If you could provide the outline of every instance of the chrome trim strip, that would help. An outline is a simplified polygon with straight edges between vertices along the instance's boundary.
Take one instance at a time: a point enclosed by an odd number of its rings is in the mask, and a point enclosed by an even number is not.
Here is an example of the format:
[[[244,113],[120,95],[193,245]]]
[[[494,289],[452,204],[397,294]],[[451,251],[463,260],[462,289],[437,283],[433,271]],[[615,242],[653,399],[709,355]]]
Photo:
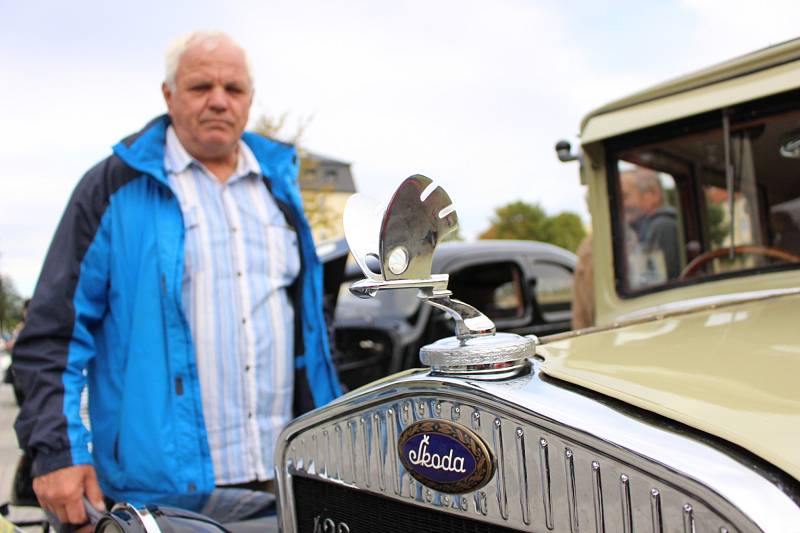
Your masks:
[[[694,520],[693,511],[693,507],[688,503],[683,506],[683,525],[684,533],[695,533]]]
[[[720,295],[698,298],[651,307],[619,316],[610,324],[596,326],[540,337],[538,347],[554,342],[573,338],[597,332],[606,331],[628,326],[636,325],[693,313],[713,310],[753,302],[784,297],[800,295],[800,288],[787,288]]]
[[[650,501],[651,507],[652,529],[653,533],[663,533],[663,522],[661,508],[661,495],[657,488],[652,488],[650,492],[651,497]]]
[[[348,450],[350,451],[349,457],[350,465],[350,471],[351,475],[349,479],[354,485],[358,484],[359,479],[357,451],[356,436],[356,427],[352,420],[348,420],[346,425],[347,431]]]
[[[361,449],[363,457],[362,465],[364,469],[365,487],[370,488],[371,484],[371,477],[373,470],[370,464],[372,455],[369,451],[369,442],[367,434],[366,423],[365,419],[363,416],[359,418],[359,430],[362,444]]]
[[[494,447],[497,458],[497,476],[498,480],[496,486],[497,498],[500,514],[504,520],[508,520],[509,516],[508,511],[507,485],[505,468],[506,466],[504,444],[503,445],[502,423],[499,417],[494,419],[494,428],[493,439]]]
[[[567,494],[567,500],[569,513],[570,533],[577,533],[579,529],[578,522],[578,511],[575,478],[575,471],[572,449],[566,448],[564,453],[565,463],[566,482]]]
[[[632,533],[633,529],[633,516],[631,502],[630,482],[629,478],[626,474],[620,475],[620,494],[622,517],[623,533]]]
[[[378,478],[379,488],[382,492],[385,491],[385,477],[386,459],[384,449],[382,445],[383,440],[383,433],[382,429],[381,418],[378,413],[373,413],[373,431],[374,441],[378,456]]]
[[[388,440],[387,442],[396,443],[398,438],[397,431],[397,423],[394,409],[388,409],[386,416]],[[392,457],[389,460],[392,467],[392,471],[394,483],[394,491],[397,496],[402,496],[402,484],[399,469],[401,466],[396,458]],[[388,451],[386,456],[389,456]]]
[[[406,375],[343,398],[326,407],[298,419],[286,428],[278,445],[276,460],[281,509],[281,524],[286,532],[296,531],[297,519],[292,492],[292,476],[303,476],[342,485],[445,513],[453,513],[486,523],[533,531],[573,532],[577,525],[581,531],[620,531],[629,526],[636,532],[649,530],[680,531],[688,518],[695,531],[784,532],[785,524],[800,523],[800,506],[778,485],[735,458],[690,436],[666,429],[618,404],[603,404],[540,374],[535,364],[531,374],[504,382],[472,381],[418,373]],[[444,498],[442,494],[410,481],[398,458],[397,437],[417,414],[420,403],[424,411],[449,417],[457,405],[462,414],[458,423],[470,426],[494,454],[497,474],[484,487],[471,493]],[[374,438],[374,445],[367,444],[367,453],[377,455],[351,462],[342,425],[363,419],[365,427],[354,440]],[[330,451],[321,451],[314,457],[314,435],[319,448],[322,441],[330,441]],[[369,470],[370,487],[365,484],[365,464]],[[363,443],[353,441],[359,453],[363,453]],[[386,477],[383,489],[378,481],[382,471]],[[691,505],[692,513],[685,516],[684,503]],[[524,501],[529,505],[526,525]],[[655,502],[652,491],[657,489],[659,497]],[[553,469],[565,468],[564,473],[556,473]],[[626,488],[620,476],[627,476]],[[406,421],[400,419],[405,409]]]
[[[516,446],[518,471],[519,491],[519,497],[523,523],[526,525],[530,525],[530,516],[529,495],[525,441],[524,429],[517,426],[516,433]]]
[[[551,483],[549,457],[548,443],[546,439],[540,437],[539,444],[540,474],[541,478],[542,496],[543,507],[546,527],[551,530],[553,529],[551,490]]]
[[[593,498],[594,503],[595,519],[596,530],[600,533],[605,533],[604,508],[600,464],[596,461],[592,461],[592,468]]]

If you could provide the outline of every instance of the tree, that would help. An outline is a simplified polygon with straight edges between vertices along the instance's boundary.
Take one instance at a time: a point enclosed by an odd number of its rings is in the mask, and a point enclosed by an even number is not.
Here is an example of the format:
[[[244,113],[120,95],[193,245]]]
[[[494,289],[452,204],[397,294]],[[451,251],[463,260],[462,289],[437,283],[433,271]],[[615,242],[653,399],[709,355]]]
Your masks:
[[[490,222],[490,227],[478,237],[482,239],[511,239],[534,240],[543,240],[545,236],[545,222],[547,217],[543,209],[537,204],[531,204],[521,201],[516,201],[495,209],[495,213]]]
[[[21,320],[22,316],[23,299],[17,291],[10,277],[6,275],[0,275],[0,332],[6,332],[11,331],[16,324]]]
[[[561,212],[554,216],[548,216],[538,203],[530,204],[523,201],[515,201],[495,209],[495,213],[490,222],[490,227],[479,236],[480,239],[510,239],[535,240],[550,243],[565,248],[574,252],[586,233],[580,218],[577,214],[569,212]]]
[[[300,159],[299,173],[302,177],[306,173],[315,171],[318,163],[306,155],[306,151],[301,147],[301,139],[310,123],[313,117],[300,117],[293,132],[286,134],[288,115],[285,111],[278,117],[263,114],[257,118],[253,130],[261,135],[284,142],[295,145]],[[336,213],[330,210],[325,203],[327,191],[319,190],[300,190],[305,214],[310,226],[317,230],[332,230],[336,224]]]
[[[545,224],[545,241],[569,250],[575,252],[578,246],[586,234],[581,219],[577,214],[569,212],[562,212],[552,217],[548,217]]]

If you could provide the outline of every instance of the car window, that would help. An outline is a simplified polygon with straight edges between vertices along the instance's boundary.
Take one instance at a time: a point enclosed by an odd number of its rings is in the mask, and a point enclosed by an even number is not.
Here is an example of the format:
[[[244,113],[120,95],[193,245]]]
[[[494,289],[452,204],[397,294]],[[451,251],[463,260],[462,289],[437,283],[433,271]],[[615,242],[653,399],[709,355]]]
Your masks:
[[[477,308],[492,320],[524,317],[525,307],[523,295],[521,270],[516,264],[509,262],[500,262],[472,266],[461,269],[451,274],[449,286],[454,298],[461,300]]]
[[[620,293],[629,295],[663,289],[672,286],[773,269],[794,268],[800,264],[800,113],[790,102],[776,100],[769,103],[715,112],[685,125],[667,125],[619,142],[621,148],[613,150],[611,192],[614,199],[615,267]]]
[[[571,303],[573,287],[573,272],[564,266],[558,264],[546,262],[537,262],[532,267],[535,280],[534,287],[534,295],[544,319],[548,322],[562,320],[568,320],[570,316]]]
[[[373,298],[363,299],[351,294],[349,287],[360,278],[349,280],[341,284],[335,314],[335,320],[345,320],[352,319],[363,320],[367,318],[376,319],[399,319],[410,320],[417,311],[421,303],[416,289],[401,289],[381,291]]]

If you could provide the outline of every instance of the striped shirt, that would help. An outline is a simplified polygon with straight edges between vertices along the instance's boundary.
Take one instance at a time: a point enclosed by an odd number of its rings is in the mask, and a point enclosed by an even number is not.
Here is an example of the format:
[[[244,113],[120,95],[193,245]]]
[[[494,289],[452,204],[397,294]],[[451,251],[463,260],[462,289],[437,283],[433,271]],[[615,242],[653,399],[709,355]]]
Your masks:
[[[279,432],[291,418],[293,392],[294,312],[287,289],[294,281],[300,269],[297,237],[264,184],[258,161],[244,142],[240,141],[237,169],[224,184],[189,155],[170,126],[167,132],[164,161],[170,184],[180,203],[185,225],[185,265],[183,279],[182,300],[195,347],[204,416],[217,485],[271,479],[274,475],[273,453]]]

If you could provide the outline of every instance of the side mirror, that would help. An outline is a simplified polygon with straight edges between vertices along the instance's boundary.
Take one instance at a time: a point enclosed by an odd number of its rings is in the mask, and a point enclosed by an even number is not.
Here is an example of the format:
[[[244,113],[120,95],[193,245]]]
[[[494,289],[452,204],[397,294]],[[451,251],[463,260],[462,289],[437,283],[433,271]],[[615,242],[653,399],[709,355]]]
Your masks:
[[[572,153],[571,148],[571,144],[565,140],[561,140],[556,143],[555,149],[558,157],[561,162],[569,162],[581,159],[580,158],[580,155],[576,153]]]

